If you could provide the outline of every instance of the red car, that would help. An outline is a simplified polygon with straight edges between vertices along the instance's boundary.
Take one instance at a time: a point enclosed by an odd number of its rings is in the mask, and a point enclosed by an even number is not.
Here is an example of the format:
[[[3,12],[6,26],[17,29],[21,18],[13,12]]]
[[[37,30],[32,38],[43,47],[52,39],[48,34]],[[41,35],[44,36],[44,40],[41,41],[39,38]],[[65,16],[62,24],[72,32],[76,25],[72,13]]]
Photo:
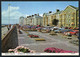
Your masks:
[[[78,30],[74,30],[69,32],[71,33],[69,34],[76,35],[76,33],[80,32]]]
[[[78,33],[80,31],[78,30],[72,30],[75,31]]]

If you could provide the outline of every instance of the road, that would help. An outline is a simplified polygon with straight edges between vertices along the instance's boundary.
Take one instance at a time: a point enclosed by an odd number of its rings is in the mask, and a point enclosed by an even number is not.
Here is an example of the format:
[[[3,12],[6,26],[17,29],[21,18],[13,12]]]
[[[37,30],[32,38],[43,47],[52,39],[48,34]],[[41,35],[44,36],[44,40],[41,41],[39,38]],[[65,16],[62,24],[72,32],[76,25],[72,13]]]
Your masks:
[[[38,53],[43,53],[45,48],[52,47],[60,48],[65,50],[78,51],[79,51],[79,46],[77,46],[68,42],[71,40],[69,39],[62,38],[62,35],[60,34],[55,35],[57,36],[52,36],[48,34],[50,33],[43,33],[35,31],[29,31],[30,35],[31,34],[39,35],[39,38],[43,38],[47,41],[35,41],[34,38],[31,38],[27,36],[27,32],[26,34],[23,30],[22,33],[24,34],[18,34],[18,41],[19,45],[22,45],[28,47],[33,50],[34,50]]]

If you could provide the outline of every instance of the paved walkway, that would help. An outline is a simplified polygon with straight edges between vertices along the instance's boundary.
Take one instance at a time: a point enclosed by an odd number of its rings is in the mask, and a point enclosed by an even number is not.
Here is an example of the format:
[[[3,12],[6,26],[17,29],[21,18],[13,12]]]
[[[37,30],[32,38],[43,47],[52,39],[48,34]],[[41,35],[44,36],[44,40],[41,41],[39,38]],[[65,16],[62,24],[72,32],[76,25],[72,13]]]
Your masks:
[[[79,51],[79,46],[74,45],[68,42],[70,41],[67,39],[61,38],[63,37],[59,34],[56,36],[52,36],[48,34],[50,33],[43,33],[35,31],[29,31],[29,33],[39,35],[40,38],[43,38],[47,41],[35,41],[34,38],[31,38],[26,35],[28,34],[23,31],[22,32],[24,34],[18,34],[18,39],[19,45],[22,45],[28,47],[33,50],[34,50],[38,53],[39,51],[39,53],[42,52],[40,53],[44,52],[44,49],[49,47],[53,47],[60,48],[65,50],[78,51]]]

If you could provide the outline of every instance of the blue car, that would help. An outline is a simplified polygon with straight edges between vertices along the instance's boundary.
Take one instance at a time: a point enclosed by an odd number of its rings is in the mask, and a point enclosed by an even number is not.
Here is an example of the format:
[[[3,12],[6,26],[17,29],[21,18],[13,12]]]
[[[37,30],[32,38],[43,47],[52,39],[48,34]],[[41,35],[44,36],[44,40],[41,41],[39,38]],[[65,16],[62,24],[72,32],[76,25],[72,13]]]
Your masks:
[[[62,33],[66,32],[73,31],[72,29],[66,29],[59,31]]]
[[[60,28],[56,30],[53,31],[56,33],[58,33],[62,31],[63,29],[64,31],[64,28]]]

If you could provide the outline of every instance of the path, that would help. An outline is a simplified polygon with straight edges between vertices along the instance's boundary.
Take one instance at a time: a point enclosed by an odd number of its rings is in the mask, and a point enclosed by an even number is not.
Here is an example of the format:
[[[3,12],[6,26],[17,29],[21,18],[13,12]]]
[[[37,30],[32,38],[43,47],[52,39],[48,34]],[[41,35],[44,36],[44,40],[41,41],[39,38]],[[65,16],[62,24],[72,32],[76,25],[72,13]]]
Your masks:
[[[39,35],[40,38],[43,38],[47,41],[35,41],[34,38],[31,38],[26,35],[28,34],[23,31],[22,32],[24,34],[18,34],[18,39],[19,45],[22,45],[28,47],[33,50],[35,50],[35,51],[40,53],[41,51],[41,53],[44,52],[44,49],[49,47],[53,47],[60,48],[66,50],[78,51],[79,49],[79,47],[74,45],[68,42],[70,41],[67,39],[63,39],[60,34],[56,36],[52,36],[47,33],[43,33],[39,32],[35,31],[37,32],[33,31],[29,31],[29,33]]]

